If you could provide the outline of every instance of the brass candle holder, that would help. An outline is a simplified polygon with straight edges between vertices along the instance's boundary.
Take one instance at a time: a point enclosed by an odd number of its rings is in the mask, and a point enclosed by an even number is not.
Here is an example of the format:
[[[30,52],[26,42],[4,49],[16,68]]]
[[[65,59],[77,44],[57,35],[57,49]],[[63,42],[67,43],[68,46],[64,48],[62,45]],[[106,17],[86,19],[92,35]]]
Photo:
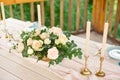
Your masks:
[[[102,70],[102,64],[104,60],[104,57],[100,57],[100,68],[98,72],[97,71],[96,76],[100,77],[104,77],[105,75],[105,74]]]
[[[85,58],[85,66],[80,73],[83,75],[91,75],[93,73],[88,69],[88,65],[87,64],[89,56],[84,56]]]

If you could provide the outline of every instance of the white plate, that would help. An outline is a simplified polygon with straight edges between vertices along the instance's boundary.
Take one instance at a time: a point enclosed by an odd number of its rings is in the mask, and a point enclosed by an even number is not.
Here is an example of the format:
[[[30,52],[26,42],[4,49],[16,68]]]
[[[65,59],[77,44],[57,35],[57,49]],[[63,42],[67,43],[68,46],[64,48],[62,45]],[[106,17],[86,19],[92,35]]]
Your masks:
[[[108,47],[106,50],[107,54],[112,58],[118,60],[120,60],[120,46],[116,46],[112,47]]]

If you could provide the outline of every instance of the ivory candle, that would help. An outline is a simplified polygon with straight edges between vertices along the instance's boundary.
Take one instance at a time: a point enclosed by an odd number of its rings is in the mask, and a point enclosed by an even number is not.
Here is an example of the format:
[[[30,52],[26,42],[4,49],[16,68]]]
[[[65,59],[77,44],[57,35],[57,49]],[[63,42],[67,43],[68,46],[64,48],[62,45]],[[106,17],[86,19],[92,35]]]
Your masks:
[[[4,27],[6,30],[6,24],[5,17],[4,4],[5,3],[1,2],[1,8],[3,21]]]
[[[101,53],[101,57],[104,57],[105,49],[107,39],[108,27],[108,23],[105,23],[104,26],[104,30],[103,37],[102,46]]]
[[[41,28],[41,12],[40,5],[37,5],[38,17],[38,27]]]
[[[91,22],[89,21],[87,22],[86,35],[86,50],[85,48],[86,52],[85,50],[85,56],[89,56],[89,48],[90,36],[90,32]]]

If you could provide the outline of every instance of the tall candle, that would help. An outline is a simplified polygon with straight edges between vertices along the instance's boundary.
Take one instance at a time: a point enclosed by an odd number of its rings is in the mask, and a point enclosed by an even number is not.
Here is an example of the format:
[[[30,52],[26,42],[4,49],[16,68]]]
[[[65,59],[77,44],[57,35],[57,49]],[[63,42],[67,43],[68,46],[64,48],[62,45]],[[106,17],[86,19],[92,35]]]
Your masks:
[[[40,5],[37,5],[38,17],[38,26],[40,29],[41,25],[41,12]]]
[[[5,17],[4,4],[5,3],[1,2],[1,8],[3,21],[4,27],[6,30],[6,24]]]
[[[105,49],[107,39],[108,27],[108,23],[105,23],[104,26],[104,30],[103,37],[102,46],[101,53],[101,57],[104,57]]]
[[[89,46],[90,42],[90,32],[91,22],[89,21],[87,22],[86,35],[86,47],[85,56],[89,56],[89,48],[90,44]]]

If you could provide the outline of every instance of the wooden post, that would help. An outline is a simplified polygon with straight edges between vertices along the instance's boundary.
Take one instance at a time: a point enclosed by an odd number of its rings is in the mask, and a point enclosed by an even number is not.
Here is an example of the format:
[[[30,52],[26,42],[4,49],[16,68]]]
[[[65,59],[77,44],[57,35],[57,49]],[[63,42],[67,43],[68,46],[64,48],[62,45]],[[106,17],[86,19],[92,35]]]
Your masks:
[[[2,19],[1,14],[0,12],[0,21]]]
[[[94,30],[99,33],[102,33],[104,28],[104,25],[106,17],[106,11],[107,3],[106,5],[107,1],[108,0],[93,0],[93,4],[92,15],[92,25]]]
[[[118,33],[118,27],[120,19],[120,0],[118,0],[117,7],[116,15],[115,20],[114,28],[114,32],[113,37],[116,38]]]

